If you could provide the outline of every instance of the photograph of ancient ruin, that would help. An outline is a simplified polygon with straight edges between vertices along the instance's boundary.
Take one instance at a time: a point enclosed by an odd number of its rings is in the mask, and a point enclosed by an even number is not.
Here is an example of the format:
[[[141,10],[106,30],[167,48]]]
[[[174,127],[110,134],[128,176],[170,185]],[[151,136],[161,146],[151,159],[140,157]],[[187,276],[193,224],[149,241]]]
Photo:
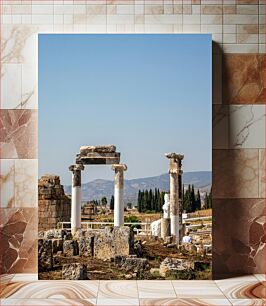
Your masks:
[[[211,35],[105,35],[94,35],[39,35],[39,169],[38,192],[39,230],[38,245],[38,269],[39,279],[96,280],[126,280],[145,279],[149,280],[202,279],[211,279],[212,261],[211,132]]]

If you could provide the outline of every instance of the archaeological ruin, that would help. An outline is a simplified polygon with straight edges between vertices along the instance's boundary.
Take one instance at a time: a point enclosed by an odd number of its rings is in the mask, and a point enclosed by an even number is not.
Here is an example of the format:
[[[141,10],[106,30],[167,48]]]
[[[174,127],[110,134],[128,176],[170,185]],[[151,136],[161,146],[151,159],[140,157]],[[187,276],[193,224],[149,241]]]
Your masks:
[[[44,175],[39,179],[38,183],[38,187],[39,223],[38,225],[39,231],[43,231],[52,229],[57,227],[58,222],[69,221],[71,216],[71,199],[65,195],[63,186],[60,184],[60,180],[59,176],[51,175]]]
[[[112,271],[124,279],[151,277],[165,277],[170,273],[192,270],[196,267],[193,260],[185,258],[189,254],[195,258],[200,254],[204,257],[210,245],[202,246],[202,239],[195,237],[196,245],[182,245],[182,239],[185,234],[186,225],[182,217],[182,165],[183,155],[175,153],[164,154],[169,160],[169,173],[170,179],[169,192],[164,193],[164,203],[162,207],[162,211],[154,221],[149,223],[150,227],[150,233],[147,237],[147,222],[125,222],[124,213],[124,173],[127,169],[126,164],[120,164],[120,154],[114,145],[105,145],[103,146],[82,146],[74,164],[69,167],[72,177],[71,197],[65,195],[63,187],[58,176],[48,175],[42,176],[39,180],[39,231],[38,250],[39,272],[42,279],[46,279],[47,273],[60,270],[60,279],[86,279],[90,274],[90,280],[105,276],[98,275],[105,266],[108,270],[112,264]],[[110,165],[115,174],[114,181],[114,199],[113,222],[81,222],[82,202],[81,188],[82,184],[82,173],[87,165]],[[149,258],[156,261],[157,251],[161,259],[160,264],[157,268],[151,268]],[[90,210],[90,215],[94,215],[94,205],[85,207]],[[178,253],[181,258],[175,258]]]

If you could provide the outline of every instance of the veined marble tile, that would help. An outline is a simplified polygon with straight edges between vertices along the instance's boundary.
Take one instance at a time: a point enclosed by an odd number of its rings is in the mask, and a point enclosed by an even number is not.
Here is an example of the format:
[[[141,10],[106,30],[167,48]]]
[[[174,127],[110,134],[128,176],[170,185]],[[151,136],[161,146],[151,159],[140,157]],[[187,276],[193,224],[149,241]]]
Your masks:
[[[12,282],[7,285],[4,289],[2,293],[2,298],[21,299],[87,299],[96,298],[98,289],[99,281],[40,281],[33,282]]]
[[[233,44],[227,43],[223,43],[223,50],[224,54],[229,54],[233,55],[237,54],[241,55],[252,54],[257,54],[259,51],[259,45],[257,44],[248,43],[244,44],[235,43]],[[244,103],[239,103],[242,104]],[[236,102],[235,104],[237,104]],[[248,105],[248,102],[247,103]]]
[[[223,299],[224,297],[223,293],[220,290],[213,281],[203,280],[194,280],[180,281],[176,280],[178,281],[172,281],[173,286],[175,290],[176,294],[179,298],[204,298],[206,297],[216,299]]]
[[[37,82],[38,78],[37,77],[37,64],[33,63],[31,64],[22,64],[22,86],[21,103],[20,108],[36,109],[38,108],[37,93],[37,87],[38,89]]]
[[[212,107],[212,148],[215,149],[227,149],[229,144],[229,116],[228,105],[220,104],[213,104]]]
[[[258,167],[259,161],[259,149],[237,149],[235,150],[213,150],[213,194],[214,198],[258,198],[259,184],[259,171]]]
[[[7,25],[2,29],[1,46],[1,61],[4,63],[33,63],[37,64],[37,50],[38,42],[37,38],[38,28],[37,26],[30,25]]]
[[[15,163],[15,207],[38,207],[38,161],[33,159],[34,160],[28,159],[24,159],[20,160],[16,160]]]
[[[227,278],[216,282],[218,285],[223,284],[226,286],[231,284],[252,283],[259,283],[254,275],[243,276],[232,279],[232,275],[243,274],[264,273],[266,266],[265,258],[266,250],[266,244],[264,239],[265,233],[266,216],[265,203],[265,199],[217,199],[213,198],[213,261],[216,265],[213,265],[213,271],[214,279],[222,275]],[[234,296],[233,298],[239,298]],[[248,297],[255,298],[250,296]]]
[[[263,63],[264,59],[262,55],[254,54],[225,54],[223,57],[223,103],[228,104],[264,104],[264,65]]]
[[[21,209],[13,208],[0,208],[0,225],[1,247],[1,255],[0,259],[1,263],[1,273],[37,273],[37,229],[38,225],[37,220],[37,208],[25,208]]]
[[[38,279],[38,274],[36,273],[18,273],[17,275],[16,273],[12,279],[12,282],[30,282],[37,281]]]
[[[266,294],[266,287],[261,283],[257,281],[255,282],[243,282],[229,281],[229,280],[226,282],[221,282],[217,281],[217,284],[219,288],[220,288],[227,298],[232,299],[243,299],[247,298],[254,299],[261,299],[266,297],[265,292]]]
[[[114,298],[108,299],[104,299],[98,298],[97,301],[97,305],[109,305],[120,306],[118,305],[125,306],[139,306],[139,302],[138,298],[132,299],[117,299],[119,298],[113,299]]]
[[[266,170],[265,157],[266,151],[265,149],[261,149],[260,151],[259,149],[259,197],[264,198],[266,198],[266,187],[265,189],[266,181]]]
[[[2,158],[11,159],[9,158],[33,159],[37,157],[37,110],[8,110],[2,109],[0,112],[0,132],[1,136],[0,143],[0,157]]]
[[[138,298],[137,282],[135,281],[115,281],[111,280],[113,281],[100,281],[99,289],[98,294],[98,299],[127,299]]]
[[[229,110],[229,124],[230,130],[229,132],[230,148],[234,149],[237,148],[265,148],[265,105],[230,105]]]
[[[223,306],[231,305],[229,301],[226,298],[222,299],[210,299],[206,298],[202,299],[194,298],[187,299],[169,298],[154,298],[152,299],[140,299],[140,306],[183,306],[187,305],[194,306],[200,305],[198,306],[214,306],[218,305]]]
[[[229,299],[229,300],[233,306],[236,305],[255,306],[265,306],[266,302],[266,300],[262,299]]]
[[[1,196],[1,200],[0,207],[13,207],[15,203],[15,196],[14,198],[15,190],[15,184],[14,186],[15,178],[15,165],[14,160],[2,160],[4,159],[0,160],[0,182]]]
[[[16,108],[21,103],[22,91],[22,75],[21,68],[22,70],[21,64],[2,64],[1,67],[2,67],[1,72],[1,108],[5,108],[8,109]]]
[[[174,288],[171,281],[166,281],[168,280],[162,281],[157,280],[159,281],[149,280],[151,281],[139,280],[141,281],[137,281],[139,296],[139,298],[175,298],[176,296],[176,292],[175,294]]]
[[[0,293],[3,290],[4,286],[5,286],[11,281],[14,276],[14,274],[0,274]]]
[[[1,301],[1,305],[19,305],[34,306],[38,305],[45,306],[53,306],[58,305],[67,306],[71,306],[75,305],[76,306],[80,306],[84,305],[85,306],[89,306],[96,305],[96,299],[49,299],[20,299],[12,299],[7,298],[9,299],[2,299]]]
[[[257,279],[258,280],[261,282],[265,282],[266,280],[266,274],[254,274],[254,275]]]

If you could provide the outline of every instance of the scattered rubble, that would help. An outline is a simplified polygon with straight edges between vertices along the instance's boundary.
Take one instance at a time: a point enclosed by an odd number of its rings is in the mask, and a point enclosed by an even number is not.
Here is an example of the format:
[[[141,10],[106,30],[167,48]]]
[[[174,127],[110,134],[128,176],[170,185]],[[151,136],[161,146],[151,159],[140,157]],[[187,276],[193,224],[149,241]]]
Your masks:
[[[168,274],[172,272],[181,271],[191,269],[195,268],[193,262],[187,260],[174,258],[170,258],[166,257],[161,263],[159,272],[162,277],[164,277]]]

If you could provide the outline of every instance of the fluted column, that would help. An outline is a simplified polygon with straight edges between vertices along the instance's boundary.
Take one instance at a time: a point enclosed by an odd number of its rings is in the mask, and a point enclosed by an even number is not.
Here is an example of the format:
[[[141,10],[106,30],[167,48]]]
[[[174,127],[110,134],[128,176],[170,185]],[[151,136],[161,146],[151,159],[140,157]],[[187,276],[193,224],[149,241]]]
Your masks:
[[[169,153],[165,155],[170,161],[169,169],[170,179],[170,222],[171,234],[173,237],[176,243],[179,243],[180,239],[179,234],[179,216],[180,212],[179,211],[181,204],[182,199],[182,195],[181,178],[182,172],[181,168],[182,164],[181,162],[184,157],[184,156],[179,154],[173,153]]]
[[[115,171],[115,176],[114,197],[114,226],[122,226],[124,223],[124,171],[126,171],[128,167],[124,164],[113,164],[111,169]]]
[[[80,164],[78,165],[72,165],[68,168],[72,173],[72,185],[71,206],[71,231],[73,235],[77,230],[81,228],[81,170],[84,170],[84,166]]]

